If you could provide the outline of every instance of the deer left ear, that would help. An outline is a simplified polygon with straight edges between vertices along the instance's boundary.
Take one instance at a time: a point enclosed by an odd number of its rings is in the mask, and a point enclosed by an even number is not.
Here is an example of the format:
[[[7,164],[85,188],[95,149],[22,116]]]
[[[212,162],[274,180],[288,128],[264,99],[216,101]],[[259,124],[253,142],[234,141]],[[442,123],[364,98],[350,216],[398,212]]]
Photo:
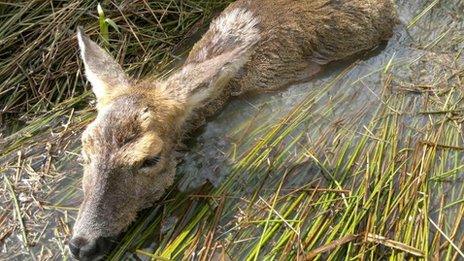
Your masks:
[[[98,101],[100,101],[107,96],[119,88],[128,88],[130,85],[130,78],[125,73],[120,65],[104,50],[94,42],[84,33],[82,28],[78,26],[77,33],[77,37],[82,59],[84,63],[86,76],[92,86],[92,89]]]

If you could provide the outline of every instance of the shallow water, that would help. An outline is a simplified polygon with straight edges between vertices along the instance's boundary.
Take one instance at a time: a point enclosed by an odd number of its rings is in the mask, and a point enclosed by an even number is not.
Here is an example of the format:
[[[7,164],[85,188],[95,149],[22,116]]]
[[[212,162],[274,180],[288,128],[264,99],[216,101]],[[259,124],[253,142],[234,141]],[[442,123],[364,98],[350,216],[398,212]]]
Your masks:
[[[398,1],[402,25],[398,27],[393,38],[386,45],[366,56],[353,61],[344,62],[331,65],[320,75],[310,82],[290,87],[286,90],[249,97],[240,97],[230,102],[223,111],[192,137],[189,142],[190,150],[186,152],[178,169],[179,181],[176,186],[182,192],[189,192],[211,183],[215,187],[220,187],[229,176],[233,165],[245,151],[265,134],[297,105],[311,97],[321,97],[307,109],[313,111],[281,144],[290,144],[296,135],[303,133],[307,142],[314,145],[316,158],[330,159],[330,149],[339,140],[336,135],[341,129],[354,134],[363,132],[372,120],[379,105],[384,102],[383,97],[387,72],[391,74],[392,92],[405,93],[401,121],[402,129],[428,127],[432,118],[428,115],[417,114],[425,108],[436,109],[435,104],[426,105],[432,100],[422,92],[413,88],[419,86],[432,86],[447,89],[439,83],[443,80],[443,75],[449,75],[464,68],[464,58],[457,53],[464,49],[463,38],[464,18],[451,15],[464,6],[456,1],[442,1],[410,28],[406,28],[417,14],[433,1]],[[80,185],[81,171],[75,155],[67,154],[57,160],[64,163],[63,168],[55,171],[67,173],[54,184],[47,186],[47,201],[51,207],[45,210],[38,210],[35,223],[43,233],[35,236],[39,239],[31,251],[40,256],[43,246],[53,249],[55,253],[44,253],[54,259],[59,257],[59,252],[63,251],[65,237],[73,223],[81,197]],[[431,193],[431,206],[437,205],[444,193],[447,202],[453,202],[462,198],[464,194],[460,190],[464,172],[460,171],[453,176],[454,180],[441,185],[441,189]],[[321,179],[321,170],[312,164],[303,166],[300,172],[307,174],[292,177],[285,186],[289,188],[301,186]],[[256,187],[248,185],[256,181],[245,171],[237,186],[237,196],[249,195]],[[20,242],[16,234],[6,239],[1,256],[8,257],[7,250]],[[167,217],[160,234],[167,233],[178,222],[178,217],[173,215]],[[406,148],[412,141],[422,138],[418,136],[408,137],[402,137]],[[302,153],[301,149],[295,149],[288,152],[296,159]],[[275,189],[275,182],[267,182],[262,191]],[[155,249],[158,243],[154,240],[145,244],[146,249]],[[451,162],[443,162],[446,170],[455,168]],[[225,232],[231,218],[225,218],[222,222]],[[9,259],[24,259],[24,255],[9,255]],[[75,146],[75,153],[79,150],[77,142],[69,147]],[[455,157],[464,158],[463,153],[458,153]],[[34,160],[40,162],[41,158],[39,154]],[[456,84],[446,80],[443,84]],[[400,135],[410,133],[404,130]],[[436,104],[440,103],[440,99],[436,98]],[[277,174],[270,179],[277,179]],[[435,217],[432,209],[431,216]]]

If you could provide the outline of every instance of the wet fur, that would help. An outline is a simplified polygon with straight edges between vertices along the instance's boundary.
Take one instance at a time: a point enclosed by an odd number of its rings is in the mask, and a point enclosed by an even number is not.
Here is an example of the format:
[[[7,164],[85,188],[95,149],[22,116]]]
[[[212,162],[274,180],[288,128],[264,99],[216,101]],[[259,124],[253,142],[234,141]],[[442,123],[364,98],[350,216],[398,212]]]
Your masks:
[[[320,71],[320,67],[328,63],[346,58],[363,51],[375,48],[381,41],[389,39],[397,22],[396,10],[391,0],[353,0],[349,1],[337,0],[263,0],[259,1],[248,0],[232,3],[218,19],[223,19],[235,10],[246,10],[254,14],[253,25],[258,19],[259,41],[254,47],[250,59],[230,82],[219,98],[210,100],[206,107],[199,110],[196,119],[201,122],[193,125],[201,125],[205,118],[215,114],[231,97],[250,92],[259,92],[276,90],[296,82],[300,82],[309,79]],[[196,62],[205,49],[217,50],[213,47],[221,44],[213,40],[218,33],[214,22],[210,29],[193,48],[188,57],[186,64]],[[228,45],[236,34],[231,33],[228,38],[222,38],[222,45]]]

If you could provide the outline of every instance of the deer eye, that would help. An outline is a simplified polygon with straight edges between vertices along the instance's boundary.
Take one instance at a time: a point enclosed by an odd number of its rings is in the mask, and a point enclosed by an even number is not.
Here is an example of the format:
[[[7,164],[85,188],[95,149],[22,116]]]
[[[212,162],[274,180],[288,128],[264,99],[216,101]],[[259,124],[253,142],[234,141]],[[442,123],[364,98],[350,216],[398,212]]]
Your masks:
[[[148,158],[142,163],[141,168],[145,168],[154,167],[160,160],[160,156],[155,156]]]

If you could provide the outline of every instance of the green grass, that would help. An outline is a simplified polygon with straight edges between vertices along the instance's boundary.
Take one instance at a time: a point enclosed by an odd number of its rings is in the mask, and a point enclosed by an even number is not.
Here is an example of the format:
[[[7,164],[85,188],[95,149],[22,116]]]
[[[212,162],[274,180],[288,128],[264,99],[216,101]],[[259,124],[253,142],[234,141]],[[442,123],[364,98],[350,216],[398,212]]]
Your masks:
[[[223,153],[230,164],[217,163],[226,174],[216,187],[207,183],[191,191],[178,191],[176,184],[155,207],[144,211],[131,227],[108,259],[115,260],[137,256],[153,260],[209,259],[252,260],[404,260],[462,260],[464,246],[463,123],[464,35],[460,29],[464,24],[463,3],[451,1],[425,1],[417,5],[407,1],[397,1],[405,24],[386,49],[367,60],[333,70],[302,89],[283,91],[289,95],[269,94],[233,102],[212,124],[231,123],[218,132],[228,143]],[[103,13],[98,14],[96,2],[84,1],[54,7],[39,0],[17,4],[0,4],[2,45],[0,75],[0,98],[4,111],[2,122],[5,129],[0,156],[0,170],[5,176],[0,211],[0,243],[3,249],[0,258],[20,259],[45,258],[59,259],[69,257],[65,245],[70,235],[80,199],[80,166],[76,162],[79,152],[79,133],[94,117],[93,108],[86,104],[93,99],[84,82],[75,44],[71,40],[76,24],[84,25],[94,39],[107,40],[108,49],[123,62],[130,73],[141,76],[169,71],[178,57],[193,43],[184,37],[204,28],[215,10],[225,5],[211,1],[160,1],[138,2],[131,8],[121,9],[109,2],[102,2]],[[195,144],[188,156],[221,149],[208,136],[215,126],[208,126],[198,137],[205,145]],[[50,73],[38,66],[38,74],[17,73],[23,71],[15,63],[27,70],[42,62],[43,49],[36,46],[50,46],[68,46],[50,51]],[[188,158],[179,167],[179,184],[190,172],[200,175],[203,166],[192,168]],[[34,34],[48,26],[59,31],[49,30],[41,36]],[[46,82],[40,89],[31,89],[32,82]],[[290,107],[280,107],[286,99],[297,101]],[[21,41],[26,41],[31,47],[16,48]],[[200,163],[221,159],[207,158]]]

